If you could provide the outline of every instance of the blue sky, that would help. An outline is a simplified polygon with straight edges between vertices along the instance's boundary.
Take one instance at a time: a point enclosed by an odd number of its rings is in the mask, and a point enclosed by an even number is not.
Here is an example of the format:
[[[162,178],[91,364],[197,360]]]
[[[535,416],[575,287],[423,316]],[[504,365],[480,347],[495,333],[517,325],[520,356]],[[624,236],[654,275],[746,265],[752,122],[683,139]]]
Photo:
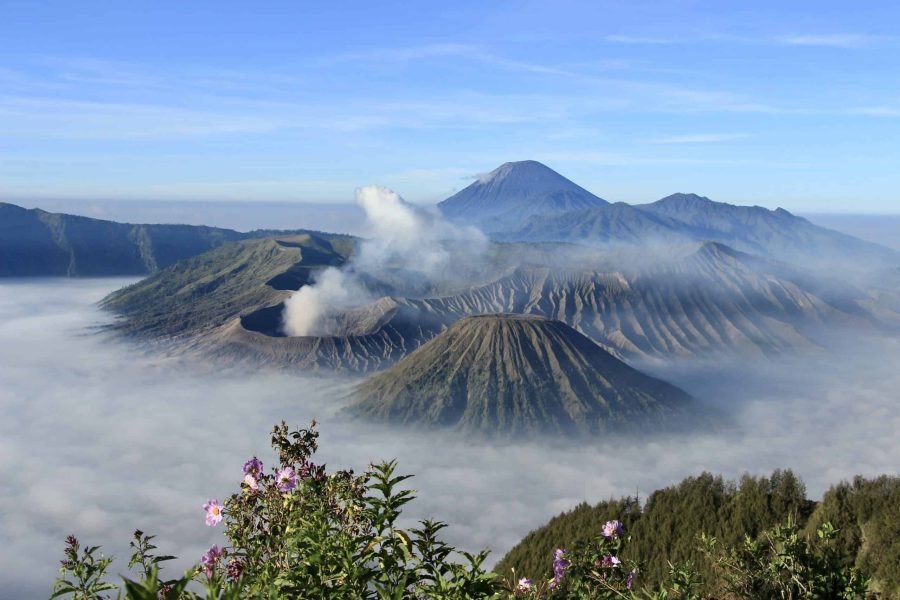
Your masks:
[[[347,202],[357,186],[375,183],[390,186],[413,202],[435,202],[470,183],[472,177],[509,160],[538,159],[609,201],[647,202],[676,191],[700,193],[721,201],[806,211],[900,212],[900,4],[892,1],[735,1],[451,2],[153,2],[0,0],[0,199],[236,200]]]

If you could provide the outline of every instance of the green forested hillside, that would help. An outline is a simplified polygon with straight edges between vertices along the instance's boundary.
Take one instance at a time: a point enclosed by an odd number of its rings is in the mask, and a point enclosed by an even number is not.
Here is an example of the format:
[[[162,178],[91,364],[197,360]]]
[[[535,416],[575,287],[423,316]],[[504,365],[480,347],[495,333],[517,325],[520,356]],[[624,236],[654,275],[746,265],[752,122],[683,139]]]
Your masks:
[[[829,522],[839,529],[839,540],[842,547],[856,557],[856,565],[875,580],[875,589],[892,598],[900,598],[900,477],[882,476],[874,479],[856,478],[851,482],[842,482],[827,491],[806,525],[807,531],[812,531],[820,524]]]
[[[839,530],[839,545],[873,581],[873,588],[888,598],[900,598],[900,477],[884,476],[870,480],[858,477],[851,483],[841,483],[831,488],[818,503],[808,500],[803,482],[790,471],[778,470],[768,477],[744,476],[736,483],[708,473],[686,479],[679,484],[654,492],[645,500],[632,497],[604,500],[593,506],[584,503],[551,519],[547,524],[531,532],[500,561],[495,570],[502,575],[514,568],[517,576],[541,579],[550,575],[553,551],[557,548],[573,548],[597,536],[604,523],[612,518],[621,520],[632,539],[622,558],[637,560],[643,565],[641,583],[654,585],[666,580],[669,570],[667,562],[692,564],[707,581],[712,581],[713,567],[699,549],[698,536],[702,533],[712,535],[728,547],[739,545],[745,536],[754,537],[792,516],[811,534],[823,523],[830,522]]]

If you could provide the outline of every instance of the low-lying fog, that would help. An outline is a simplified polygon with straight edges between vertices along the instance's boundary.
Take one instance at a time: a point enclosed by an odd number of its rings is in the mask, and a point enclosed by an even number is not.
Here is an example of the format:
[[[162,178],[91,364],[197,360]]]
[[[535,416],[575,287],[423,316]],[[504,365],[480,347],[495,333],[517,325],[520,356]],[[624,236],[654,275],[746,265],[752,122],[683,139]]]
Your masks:
[[[0,596],[12,599],[48,596],[67,533],[117,556],[112,573],[126,573],[130,535],[136,527],[156,535],[160,551],[182,557],[178,570],[197,560],[212,542],[223,543],[222,530],[205,527],[201,506],[208,497],[223,499],[238,487],[243,461],[256,453],[270,466],[269,429],[280,419],[302,426],[315,417],[322,423],[320,461],[362,469],[371,461],[398,457],[401,471],[413,473],[420,499],[411,505],[408,516],[431,516],[451,523],[447,539],[468,549],[493,548],[495,561],[527,531],[581,501],[650,491],[706,469],[732,477],[790,466],[803,477],[814,499],[830,484],[857,474],[896,473],[900,460],[900,339],[847,343],[841,356],[774,363],[667,369],[679,385],[734,414],[738,427],[725,433],[701,432],[691,437],[566,446],[529,443],[495,446],[372,428],[338,422],[332,417],[346,382],[304,378],[296,374],[220,372],[161,361],[95,330],[109,318],[92,305],[123,280],[45,280],[0,283],[0,480],[4,481],[0,495]]]

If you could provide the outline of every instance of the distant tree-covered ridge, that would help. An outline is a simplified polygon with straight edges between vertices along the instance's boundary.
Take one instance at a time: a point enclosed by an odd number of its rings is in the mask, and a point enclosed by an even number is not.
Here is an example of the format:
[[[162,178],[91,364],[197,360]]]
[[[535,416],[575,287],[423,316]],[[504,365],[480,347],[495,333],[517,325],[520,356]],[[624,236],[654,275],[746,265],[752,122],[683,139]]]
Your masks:
[[[526,537],[492,572],[483,567],[489,552],[474,554],[451,547],[439,538],[445,523],[427,520],[412,528],[401,527],[401,511],[415,496],[403,483],[411,476],[396,474],[396,462],[370,465],[362,475],[346,470],[331,472],[314,461],[318,435],[315,426],[291,432],[284,422],[273,429],[272,442],[279,460],[268,468],[255,456],[234,472],[240,489],[222,502],[211,497],[202,507],[207,526],[224,528],[225,544],[212,546],[183,576],[162,576],[162,566],[173,557],[157,553],[154,537],[136,529],[131,544],[130,573],[120,585],[107,579],[113,559],[102,556],[98,546],[83,546],[75,536],[68,537],[51,598],[161,600],[273,598],[360,599],[486,599],[579,600],[623,598],[632,600],[703,599],[853,599],[897,597],[898,478],[859,479],[833,487],[819,504],[806,500],[802,482],[789,471],[777,471],[767,478],[744,477],[738,484],[705,474],[652,494],[644,506],[634,497],[581,506]]]

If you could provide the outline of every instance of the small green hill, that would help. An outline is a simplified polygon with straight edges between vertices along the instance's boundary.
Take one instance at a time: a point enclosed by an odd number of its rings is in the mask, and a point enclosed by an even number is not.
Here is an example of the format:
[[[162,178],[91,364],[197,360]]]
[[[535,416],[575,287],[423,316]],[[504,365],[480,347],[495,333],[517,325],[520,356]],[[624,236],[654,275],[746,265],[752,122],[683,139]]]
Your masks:
[[[691,399],[684,391],[633,369],[566,324],[541,317],[495,313],[464,318],[384,372],[374,375],[357,387],[354,393],[357,403],[349,409],[351,413],[366,420],[431,427],[453,427],[467,432],[489,435],[555,433],[596,434],[657,424],[682,414]]]

